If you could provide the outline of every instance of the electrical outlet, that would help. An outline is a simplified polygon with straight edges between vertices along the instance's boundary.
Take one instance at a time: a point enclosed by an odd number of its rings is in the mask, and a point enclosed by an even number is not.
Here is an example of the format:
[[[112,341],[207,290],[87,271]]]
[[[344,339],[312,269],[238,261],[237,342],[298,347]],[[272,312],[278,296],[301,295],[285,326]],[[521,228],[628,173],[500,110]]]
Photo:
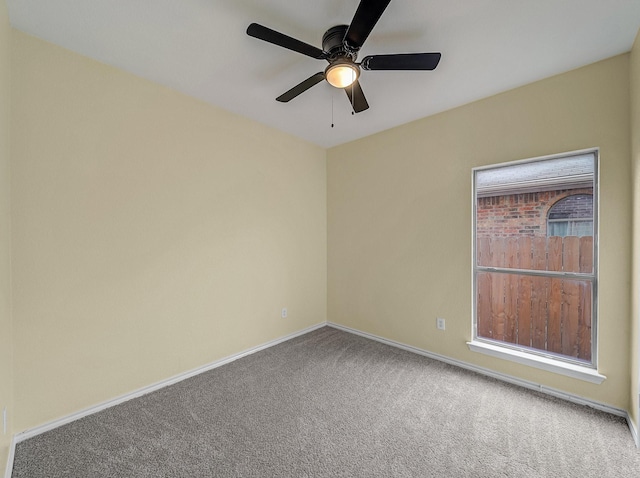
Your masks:
[[[438,317],[436,321],[437,328],[440,330],[445,330],[445,319],[443,318]]]
[[[287,318],[288,314],[287,308],[285,307],[286,308],[282,308],[281,313],[281,317],[283,318]]]

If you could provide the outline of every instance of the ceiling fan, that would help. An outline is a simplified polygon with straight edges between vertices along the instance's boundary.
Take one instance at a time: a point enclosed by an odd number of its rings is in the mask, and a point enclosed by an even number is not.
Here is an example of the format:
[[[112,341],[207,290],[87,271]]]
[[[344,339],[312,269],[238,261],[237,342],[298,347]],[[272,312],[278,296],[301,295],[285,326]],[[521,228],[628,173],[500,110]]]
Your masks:
[[[318,48],[256,23],[251,23],[247,29],[248,35],[316,59],[329,61],[329,65],[326,69],[313,75],[275,99],[280,102],[288,102],[323,80],[335,87],[344,89],[352,106],[354,112],[358,113],[370,108],[358,80],[361,70],[434,70],[441,59],[441,53],[415,53],[376,55],[366,56],[361,62],[356,63],[358,52],[389,4],[391,0],[361,0],[350,25],[340,25],[329,28],[324,34],[322,40],[322,49]]]

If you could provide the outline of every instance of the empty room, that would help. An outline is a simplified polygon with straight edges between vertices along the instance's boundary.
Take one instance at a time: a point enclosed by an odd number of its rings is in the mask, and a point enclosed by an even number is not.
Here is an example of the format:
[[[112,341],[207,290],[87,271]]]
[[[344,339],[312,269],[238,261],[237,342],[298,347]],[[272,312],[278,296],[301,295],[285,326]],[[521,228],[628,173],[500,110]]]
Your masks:
[[[637,0],[402,0],[233,0],[0,0],[0,471],[6,478],[107,477],[631,477],[640,475],[640,5]]]

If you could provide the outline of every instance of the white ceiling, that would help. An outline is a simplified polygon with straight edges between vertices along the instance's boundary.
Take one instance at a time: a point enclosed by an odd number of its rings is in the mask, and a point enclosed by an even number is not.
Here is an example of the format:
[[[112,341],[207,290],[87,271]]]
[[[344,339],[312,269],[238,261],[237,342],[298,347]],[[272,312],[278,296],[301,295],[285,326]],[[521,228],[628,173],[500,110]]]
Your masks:
[[[254,21],[321,48],[321,36],[331,26],[350,23],[360,0],[7,0],[11,24],[19,30],[271,126],[324,147],[337,145],[543,78],[629,51],[640,26],[640,0],[393,0],[358,55],[415,52],[442,52],[442,59],[436,71],[416,72],[363,71],[360,81],[371,108],[352,117],[346,95],[323,82],[288,103],[275,102],[275,98],[309,76],[325,69],[326,63],[247,36],[246,27]]]

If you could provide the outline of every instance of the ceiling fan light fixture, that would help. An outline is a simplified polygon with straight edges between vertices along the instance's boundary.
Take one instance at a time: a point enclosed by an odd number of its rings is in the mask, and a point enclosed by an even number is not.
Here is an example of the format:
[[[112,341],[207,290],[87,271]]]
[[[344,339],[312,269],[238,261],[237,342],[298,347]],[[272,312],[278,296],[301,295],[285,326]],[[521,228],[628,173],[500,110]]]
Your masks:
[[[360,72],[359,67],[354,63],[344,60],[338,60],[328,66],[325,72],[326,79],[329,84],[337,88],[345,88],[353,84],[358,79]]]

